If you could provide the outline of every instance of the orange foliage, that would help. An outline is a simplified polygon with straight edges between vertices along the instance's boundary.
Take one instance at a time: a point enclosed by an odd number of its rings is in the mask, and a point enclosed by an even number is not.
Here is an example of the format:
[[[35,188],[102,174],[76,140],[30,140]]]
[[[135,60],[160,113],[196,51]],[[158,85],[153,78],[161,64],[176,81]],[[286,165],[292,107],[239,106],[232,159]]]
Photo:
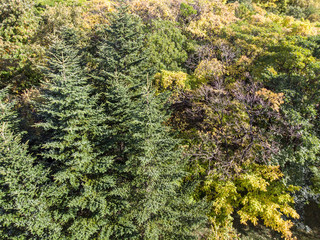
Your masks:
[[[271,104],[273,109],[278,112],[280,108],[281,104],[283,104],[284,103],[283,98],[284,98],[284,94],[282,93],[275,93],[265,88],[261,88],[260,90],[255,93],[259,96],[260,96],[266,100]]]

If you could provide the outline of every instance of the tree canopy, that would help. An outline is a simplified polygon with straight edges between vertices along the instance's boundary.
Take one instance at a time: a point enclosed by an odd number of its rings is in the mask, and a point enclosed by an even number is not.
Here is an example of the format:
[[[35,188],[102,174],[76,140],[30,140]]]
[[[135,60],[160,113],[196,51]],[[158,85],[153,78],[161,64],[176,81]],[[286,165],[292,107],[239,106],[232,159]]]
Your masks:
[[[314,214],[319,213],[320,179],[320,109],[319,105],[320,87],[320,2],[316,0],[129,0],[67,0],[2,0],[0,6],[0,239],[239,239],[258,238],[259,229],[268,229],[266,238],[303,239],[304,234],[311,240],[319,231]]]

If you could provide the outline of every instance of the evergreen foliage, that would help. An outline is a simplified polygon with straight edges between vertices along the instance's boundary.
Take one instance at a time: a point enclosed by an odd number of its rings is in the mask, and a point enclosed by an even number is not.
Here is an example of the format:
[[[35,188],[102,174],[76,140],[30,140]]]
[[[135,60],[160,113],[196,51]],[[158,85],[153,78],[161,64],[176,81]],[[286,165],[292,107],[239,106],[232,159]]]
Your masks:
[[[124,79],[128,84],[132,84],[132,86],[143,83],[154,74],[154,71],[148,61],[149,59],[148,49],[144,48],[145,44],[145,35],[143,32],[141,20],[138,16],[128,13],[128,5],[121,5],[118,10],[118,13],[114,15],[110,25],[105,27],[98,33],[99,41],[93,43],[91,48],[98,65],[94,72],[96,77],[94,83],[101,93],[104,91],[109,83],[110,80],[116,77],[120,79]]]
[[[132,166],[136,166],[130,171],[136,175],[134,180],[131,184],[132,193],[130,195],[132,204],[138,207],[132,212],[135,216],[135,221],[139,228],[143,233],[144,239],[192,239],[197,237],[196,229],[201,229],[202,223],[205,219],[202,213],[201,203],[192,202],[192,198],[181,183],[182,177],[186,177],[185,168],[186,162],[179,147],[179,141],[171,136],[171,129],[162,124],[168,121],[167,117],[162,111],[163,100],[147,90],[141,102],[137,112],[139,118],[134,127],[134,136],[136,140],[131,151],[133,153],[130,161]]]
[[[177,149],[177,141],[171,136],[168,128],[162,125],[166,119],[162,111],[164,100],[150,93],[146,88],[148,80],[147,71],[141,61],[148,59],[143,52],[137,51],[141,43],[133,43],[143,37],[137,32],[132,34],[132,28],[127,13],[123,13],[123,8],[111,23],[111,30],[107,33],[119,37],[100,43],[98,58],[100,72],[93,78],[103,80],[102,85],[96,85],[103,97],[103,102],[107,118],[107,125],[112,128],[112,135],[104,144],[108,154],[115,157],[113,173],[117,175],[117,191],[129,207],[119,214],[121,218],[120,226],[127,225],[120,231],[119,227],[112,237],[116,239],[141,239],[187,239],[195,237],[192,232],[194,225],[201,224],[201,214],[191,214],[188,196],[181,193],[180,185],[185,174],[183,171],[184,167],[181,154]],[[183,215],[178,213],[181,207],[186,211]],[[138,61],[130,62],[131,57],[135,57]],[[124,44],[124,38],[133,45]],[[105,71],[103,65],[110,62]],[[119,67],[122,63],[124,67],[129,64],[128,68]],[[199,220],[191,223],[194,218]]]
[[[128,97],[125,107],[123,99],[132,94],[128,88],[125,91],[123,86],[118,86],[119,92],[126,93],[119,98],[120,104],[116,104],[118,110],[121,105],[122,112],[114,118],[126,120],[112,124],[113,128],[118,130],[114,141],[117,148],[113,151],[117,156],[115,162],[118,168],[119,173],[119,177],[117,189],[127,193],[126,197],[129,206],[135,206],[127,209],[124,216],[125,222],[130,222],[134,228],[135,232],[133,239],[137,238],[148,239],[195,239],[194,228],[200,226],[205,218],[201,213],[201,206],[192,203],[192,199],[190,195],[182,193],[186,190],[181,187],[182,179],[187,174],[183,171],[184,167],[184,162],[181,153],[178,149],[178,141],[171,136],[170,129],[164,126],[163,122],[167,120],[164,114],[161,110],[163,104],[160,98],[147,91],[141,93],[140,97],[133,102]],[[110,96],[116,96],[114,90]],[[120,238],[118,235],[113,238]],[[115,111],[109,111],[110,114]]]
[[[96,103],[97,98],[90,95],[93,89],[88,83],[83,71],[79,66],[79,53],[71,45],[73,35],[67,30],[61,40],[57,40],[55,44],[50,50],[46,75],[48,79],[43,90],[42,97],[45,101],[37,108],[44,121],[37,125],[42,128],[47,137],[43,142],[42,163],[50,173],[50,180],[46,187],[42,189],[47,200],[47,204],[50,208],[51,221],[58,223],[54,230],[54,234],[50,235],[47,239],[106,239],[110,233],[111,218],[121,206],[116,201],[116,197],[112,191],[115,183],[110,171],[110,166],[113,161],[113,156],[104,156],[100,150],[100,138],[109,131],[102,125],[104,116]]]
[[[38,166],[34,166],[35,158],[28,154],[28,145],[21,143],[21,135],[16,133],[16,126],[17,122],[15,114],[12,108],[12,104],[5,99],[6,93],[5,89],[0,92],[0,214],[0,235],[2,239],[30,239],[34,237],[46,227],[46,223],[39,224],[35,219],[42,220],[44,206],[38,188],[43,184],[46,179],[46,173]]]

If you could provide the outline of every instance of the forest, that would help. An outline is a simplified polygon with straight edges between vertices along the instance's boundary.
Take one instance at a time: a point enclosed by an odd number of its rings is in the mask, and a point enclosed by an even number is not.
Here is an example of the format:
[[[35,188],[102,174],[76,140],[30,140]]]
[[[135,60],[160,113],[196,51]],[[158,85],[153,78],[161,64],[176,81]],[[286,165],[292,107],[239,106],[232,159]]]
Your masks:
[[[320,0],[0,0],[0,239],[97,240],[172,240],[241,240],[294,239],[311,240],[320,239]]]

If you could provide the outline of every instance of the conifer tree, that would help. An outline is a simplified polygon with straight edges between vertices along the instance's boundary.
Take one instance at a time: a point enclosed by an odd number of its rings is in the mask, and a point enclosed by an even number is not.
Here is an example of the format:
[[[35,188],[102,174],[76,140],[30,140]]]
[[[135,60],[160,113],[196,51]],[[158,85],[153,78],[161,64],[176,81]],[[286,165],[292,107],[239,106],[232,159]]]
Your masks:
[[[111,171],[116,179],[116,187],[115,192],[121,197],[121,201],[126,207],[119,211],[117,217],[113,219],[114,224],[111,239],[194,239],[203,225],[205,218],[201,203],[191,203],[190,188],[185,189],[181,186],[183,178],[187,175],[184,171],[185,163],[178,146],[179,141],[172,136],[172,130],[164,125],[168,118],[164,111],[164,105],[165,99],[152,93],[145,87],[133,90],[117,78],[111,80],[108,90],[105,94],[106,100],[105,106],[107,119],[106,124],[112,128],[112,132],[104,142],[105,154],[115,156]]]
[[[51,180],[44,190],[50,210],[51,220],[59,224],[54,233],[48,239],[107,239],[111,232],[113,221],[112,217],[121,209],[121,202],[117,201],[118,195],[113,191],[115,183],[110,171],[113,160],[112,156],[103,156],[100,145],[100,139],[111,130],[103,126],[104,116],[96,103],[97,97],[91,96],[92,88],[87,82],[84,72],[79,66],[80,57],[78,51],[71,46],[74,41],[72,31],[68,30],[62,34],[62,39],[58,40],[51,49],[49,53],[48,67],[46,73],[48,80],[45,84],[42,96],[45,102],[37,108],[43,119],[43,122],[38,124],[48,137],[42,145],[43,151],[42,157],[47,168],[50,172]]]
[[[40,226],[36,220],[42,221],[41,213],[41,209],[44,209],[38,189],[44,182],[46,178],[46,174],[40,166],[34,166],[36,160],[28,154],[27,144],[21,143],[21,134],[17,133],[17,120],[14,112],[12,108],[14,104],[5,99],[6,91],[1,89],[0,94],[0,233],[1,239],[30,239],[41,234],[42,230],[46,228],[46,223]]]
[[[102,102],[107,117],[106,124],[112,128],[112,133],[104,140],[105,154],[115,156],[112,167],[116,182],[116,190],[126,208],[119,212],[114,225],[114,230],[111,239],[190,239],[195,238],[195,225],[201,225],[204,218],[201,212],[195,213],[199,209],[195,208],[192,213],[190,202],[190,196],[183,194],[180,185],[184,176],[184,166],[180,151],[178,151],[178,141],[171,136],[169,128],[163,125],[166,119],[164,112],[160,111],[165,101],[147,91],[148,71],[152,73],[152,68],[148,69],[147,56],[142,50],[142,33],[137,26],[133,17],[126,12],[125,8],[121,8],[107,32],[104,40],[100,43],[97,60],[99,65],[94,77],[94,82],[99,94],[103,95]]]
[[[184,171],[186,162],[179,147],[179,140],[174,138],[171,129],[163,124],[168,121],[168,116],[165,112],[164,103],[166,99],[162,96],[156,95],[147,86],[141,89],[142,92],[139,100],[135,102],[135,107],[132,113],[132,119],[128,123],[130,136],[126,144],[127,158],[123,176],[127,176],[127,181],[121,181],[128,185],[130,190],[129,201],[131,206],[136,206],[129,211],[129,218],[135,225],[139,234],[142,239],[195,239],[198,231],[205,220],[203,212],[201,212],[201,203],[195,204],[190,204],[191,196],[185,191],[190,189],[183,189],[182,184],[182,179],[187,176]]]
[[[127,5],[122,3],[117,12],[113,18],[110,26],[106,26],[99,32],[97,34],[99,41],[92,44],[91,48],[97,64],[97,69],[95,69],[95,85],[101,91],[105,91],[111,79],[117,77],[117,78],[125,81],[133,86],[144,83],[145,85],[147,77],[151,77],[155,73],[155,69],[150,64],[150,51],[145,46],[146,37],[143,31],[143,26],[141,20],[138,16],[129,13]]]

